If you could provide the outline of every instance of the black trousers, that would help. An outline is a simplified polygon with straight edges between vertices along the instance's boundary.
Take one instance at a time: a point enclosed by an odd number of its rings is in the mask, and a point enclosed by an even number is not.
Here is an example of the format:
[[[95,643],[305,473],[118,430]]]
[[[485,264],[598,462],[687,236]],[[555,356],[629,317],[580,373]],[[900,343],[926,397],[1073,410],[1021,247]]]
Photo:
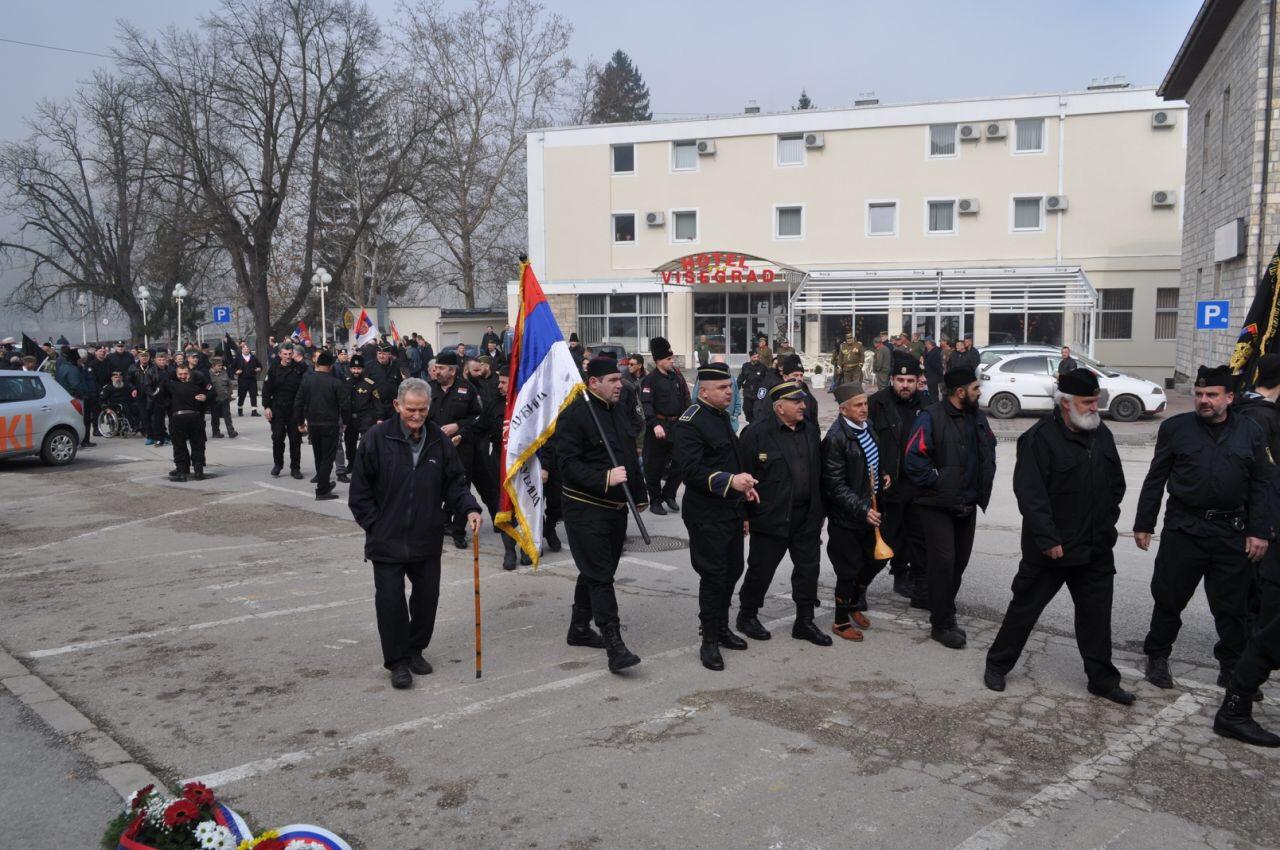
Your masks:
[[[895,552],[891,562],[891,573],[896,576],[904,573],[913,575],[917,569],[922,572],[924,567],[924,540],[921,528],[910,518],[910,506],[908,502],[900,502],[888,499],[881,499],[882,522],[881,534],[885,541]]]
[[[644,445],[643,456],[644,475],[651,503],[661,501],[674,500],[678,490],[680,481],[673,458],[672,422],[664,420],[663,425],[666,435],[666,439],[658,439],[651,433],[647,434]]]
[[[302,437],[293,418],[291,410],[283,408],[272,411],[271,430],[273,459],[274,465],[282,467],[284,463],[284,453],[285,443],[287,438],[289,449],[289,466],[291,470],[300,469],[300,458]]]
[[[148,435],[158,442],[168,438],[166,426],[166,410],[163,404],[153,399],[147,399],[147,415]]]
[[[571,554],[579,573],[574,590],[574,606],[591,613],[597,626],[603,628],[619,622],[618,609],[614,585],[614,578],[622,552],[628,523],[627,512],[596,508],[571,501],[565,511],[565,528]]]
[[[251,401],[251,406],[256,409],[257,405],[258,388],[256,376],[238,376],[238,402],[237,407],[242,409],[247,394]]]
[[[998,633],[987,655],[987,666],[1003,674],[1008,673],[1015,665],[1023,650],[1033,628],[1045,608],[1065,584],[1073,600],[1075,612],[1075,636],[1091,691],[1105,693],[1120,684],[1120,674],[1111,660],[1111,617],[1115,568],[1113,559],[1108,557],[1086,565],[1063,567],[1033,565],[1022,560],[1012,583],[1013,595]]]
[[[209,405],[210,426],[212,433],[216,434],[220,433],[221,425],[225,424],[228,433],[234,430],[231,419],[229,399],[223,400],[220,399]]]
[[[348,471],[354,468],[355,460],[359,441],[363,434],[371,427],[373,423],[359,422],[354,421],[343,429],[344,448]]]
[[[376,616],[385,668],[390,669],[400,663],[407,662],[411,654],[425,650],[433,634],[439,596],[440,572],[440,561],[438,553],[433,559],[406,563],[373,562]],[[410,581],[411,593],[406,606],[404,582],[406,578]]]
[[[727,625],[734,589],[744,570],[743,520],[737,518],[708,520],[691,517],[690,513],[698,513],[686,498],[685,509],[682,516],[689,534],[691,564],[699,577],[699,615],[705,639],[717,634],[721,626]]]
[[[200,467],[205,466],[205,442],[204,419],[201,413],[187,413],[175,414],[170,421],[175,466],[179,472],[186,473],[190,471],[191,466]]]
[[[563,500],[563,491],[561,478],[558,470],[551,470],[544,485],[545,508],[544,513],[544,528],[552,528],[564,517]]]
[[[821,512],[810,510],[811,505],[793,506],[789,534],[781,535],[751,530],[746,571],[739,594],[740,613],[748,616],[755,615],[762,606],[779,564],[789,551],[792,561],[791,587],[793,600],[797,606],[818,604],[817,591],[820,568],[821,527],[822,521]]]
[[[1280,668],[1280,584],[1263,576],[1258,585],[1260,608],[1257,625],[1235,667],[1232,682],[1232,688],[1250,696],[1267,680],[1272,671]]]
[[[926,572],[929,590],[930,620],[933,628],[944,628],[955,624],[955,602],[964,572],[970,559],[976,525],[976,507],[964,516],[950,510],[918,505],[917,517],[924,535],[926,550]]]
[[[480,458],[477,464],[477,445],[474,439],[464,437],[460,444],[456,447],[465,472],[466,478],[469,486],[475,482],[475,466],[484,466],[484,459]],[[455,536],[466,536],[466,514],[453,514],[450,523],[451,533]]]
[[[332,487],[331,476],[334,463],[339,439],[339,427],[335,425],[308,425],[308,431],[310,436],[317,477],[316,493],[327,492]]]
[[[97,422],[97,418],[100,411],[100,406],[97,398],[91,395],[83,401],[83,415],[84,433],[83,442],[88,442],[91,436],[101,436]]]
[[[827,552],[836,575],[835,598],[851,605],[856,600],[864,575],[873,574],[876,568],[873,556],[874,546],[874,535],[871,526],[867,525],[865,529],[854,529],[835,522],[828,522],[828,533]]]
[[[1181,615],[1202,579],[1219,638],[1213,649],[1222,671],[1232,672],[1244,650],[1248,637],[1248,602],[1254,567],[1244,554],[1242,537],[1208,537],[1198,536],[1165,526],[1157,552],[1151,584],[1154,604],[1149,631],[1144,642],[1143,652],[1151,658],[1168,658],[1181,626]]]
[[[495,517],[498,509],[499,501],[499,456],[490,451],[490,447],[487,443],[477,449],[483,455],[474,461],[472,470],[475,475],[474,485],[481,502],[489,509],[491,518]]]

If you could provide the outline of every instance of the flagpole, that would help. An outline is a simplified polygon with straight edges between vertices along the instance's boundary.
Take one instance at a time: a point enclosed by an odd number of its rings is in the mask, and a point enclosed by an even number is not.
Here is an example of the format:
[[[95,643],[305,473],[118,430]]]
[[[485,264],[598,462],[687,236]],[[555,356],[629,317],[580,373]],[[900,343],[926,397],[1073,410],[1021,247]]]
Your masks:
[[[612,467],[620,466],[609,440],[604,431],[590,398],[583,398],[584,402],[587,406],[593,421],[605,447]],[[623,482],[623,490],[627,503],[634,518],[641,536],[646,545],[652,545],[650,537],[644,524],[627,482]]]

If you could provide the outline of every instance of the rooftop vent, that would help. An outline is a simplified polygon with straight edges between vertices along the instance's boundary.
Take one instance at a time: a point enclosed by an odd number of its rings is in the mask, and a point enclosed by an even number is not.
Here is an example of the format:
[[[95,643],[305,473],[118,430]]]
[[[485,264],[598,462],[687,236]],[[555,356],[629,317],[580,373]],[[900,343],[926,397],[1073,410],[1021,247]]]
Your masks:
[[[868,91],[866,92],[860,92],[855,99],[854,104],[855,107],[879,105],[879,101],[874,91]]]
[[[756,114],[760,113],[760,108],[758,104],[755,100],[748,100],[745,106],[744,113],[747,114]]]
[[[1090,84],[1086,89],[1090,91],[1106,90],[1125,89],[1132,86],[1124,75],[1115,75],[1113,76],[1096,78],[1092,79]]]

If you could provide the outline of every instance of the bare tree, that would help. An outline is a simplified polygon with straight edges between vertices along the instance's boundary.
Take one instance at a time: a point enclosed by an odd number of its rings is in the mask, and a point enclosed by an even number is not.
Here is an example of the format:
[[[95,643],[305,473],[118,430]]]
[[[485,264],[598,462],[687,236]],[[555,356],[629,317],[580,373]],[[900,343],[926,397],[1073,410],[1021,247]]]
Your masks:
[[[560,123],[570,125],[586,124],[590,121],[597,95],[602,67],[595,58],[589,57],[583,64],[575,68],[573,72],[567,79],[563,90],[557,118]]]
[[[439,163],[430,190],[415,193],[421,212],[435,231],[434,251],[438,264],[432,276],[460,293],[467,308],[498,294],[500,282],[511,275],[513,259],[523,244],[526,197],[523,169],[526,132],[550,124],[561,84],[573,68],[565,54],[572,27],[558,15],[545,15],[543,7],[529,0],[508,0],[504,6],[490,0],[477,0],[467,10],[451,15],[424,1],[408,11],[403,45],[420,90],[432,93],[446,104],[439,131]]]

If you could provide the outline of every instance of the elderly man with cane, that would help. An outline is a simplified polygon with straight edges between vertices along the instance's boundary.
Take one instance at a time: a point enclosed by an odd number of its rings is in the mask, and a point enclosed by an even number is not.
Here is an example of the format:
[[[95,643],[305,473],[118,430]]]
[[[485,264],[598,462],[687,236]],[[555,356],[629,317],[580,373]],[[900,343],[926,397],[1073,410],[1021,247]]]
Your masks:
[[[373,563],[377,620],[385,668],[391,671],[391,685],[399,690],[412,686],[412,674],[427,675],[433,670],[423,653],[432,638],[439,595],[440,567],[445,521],[449,515],[467,515],[467,527],[474,536],[483,520],[456,449],[439,427],[427,420],[432,388],[425,381],[413,378],[402,381],[393,404],[395,415],[372,427],[361,440],[352,468],[349,505],[355,520],[366,531],[365,558]],[[413,588],[406,608],[403,582],[407,576]]]

